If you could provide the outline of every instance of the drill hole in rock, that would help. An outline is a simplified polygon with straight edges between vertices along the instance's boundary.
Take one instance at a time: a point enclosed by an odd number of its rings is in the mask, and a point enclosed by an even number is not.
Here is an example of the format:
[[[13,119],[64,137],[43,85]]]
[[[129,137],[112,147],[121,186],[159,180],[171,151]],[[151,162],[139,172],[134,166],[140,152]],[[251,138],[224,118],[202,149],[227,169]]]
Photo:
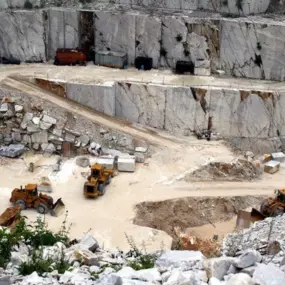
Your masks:
[[[149,202],[144,202],[137,204],[135,208],[136,214],[134,220],[134,224],[148,227],[164,231],[173,238],[173,245],[178,241],[177,228],[181,232],[185,233],[189,235],[205,239],[211,239],[217,235],[219,240],[220,240],[227,234],[234,231],[236,222],[236,215],[239,210],[244,210],[259,206],[261,202],[265,197],[263,196],[236,196],[232,197],[190,197],[167,200],[163,201]]]

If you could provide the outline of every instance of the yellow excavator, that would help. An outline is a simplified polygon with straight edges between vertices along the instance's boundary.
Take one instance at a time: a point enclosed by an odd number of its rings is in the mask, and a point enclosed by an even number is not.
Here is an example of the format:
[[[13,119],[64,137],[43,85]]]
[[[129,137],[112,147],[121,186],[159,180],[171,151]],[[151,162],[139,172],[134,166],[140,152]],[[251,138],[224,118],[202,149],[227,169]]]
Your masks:
[[[105,168],[105,167],[101,165],[96,163],[90,167],[91,169],[91,173],[88,177],[88,181],[84,183],[84,193],[85,197],[92,198],[96,198],[96,197],[104,195],[106,186],[110,183],[112,177],[114,177],[114,170]]]
[[[267,217],[275,217],[279,215],[281,215],[285,213],[285,189],[276,189],[275,192],[275,197],[270,197],[262,201],[261,205],[259,210],[253,208],[251,212],[242,211],[242,210],[239,211],[237,216],[237,220],[236,224],[237,228],[245,228],[249,227],[252,222],[254,222],[265,219]]]

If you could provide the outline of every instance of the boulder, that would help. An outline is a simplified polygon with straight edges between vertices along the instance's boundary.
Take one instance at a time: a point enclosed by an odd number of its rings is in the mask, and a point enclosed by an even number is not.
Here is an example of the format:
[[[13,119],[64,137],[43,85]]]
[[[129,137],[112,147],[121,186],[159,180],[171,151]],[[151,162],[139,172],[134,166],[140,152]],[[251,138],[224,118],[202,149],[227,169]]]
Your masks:
[[[137,279],[153,283],[160,282],[162,280],[161,275],[157,268],[149,268],[151,269],[146,269],[140,270],[135,272],[137,276],[136,280]]]
[[[40,131],[42,132],[33,133],[31,136],[32,142],[35,143],[40,143],[38,144],[44,143],[48,143],[48,135],[46,131]]]
[[[40,121],[40,117],[33,117],[32,121],[35,125],[39,125]]]
[[[253,265],[255,266],[252,266],[245,268],[240,271],[241,273],[245,273],[252,277],[255,270],[256,270],[257,266],[258,265]]]
[[[1,146],[0,149],[0,156],[4,156],[14,158],[19,156],[24,153],[25,149],[25,146],[21,144],[11,144],[8,146]],[[4,140],[5,142],[5,139]]]
[[[47,130],[51,128],[52,124],[50,123],[46,123],[48,122],[41,121],[39,127],[40,125],[40,129],[45,130]]]
[[[64,138],[66,142],[74,143],[76,137],[74,137],[76,136],[70,133],[66,132],[65,134],[65,138]]]
[[[111,169],[110,170],[114,169],[115,161],[114,157],[110,156],[101,156],[96,159],[96,163],[97,163],[103,166],[107,169]]]
[[[2,103],[0,108],[0,112],[4,113],[8,111],[9,107],[8,108],[8,103]]]
[[[12,134],[11,134],[13,142],[21,142],[22,140],[22,138],[21,133],[17,132],[12,132]]]
[[[22,112],[23,110],[23,106],[19,105],[16,104],[14,108],[15,110],[15,112],[19,113],[17,112]]]
[[[88,157],[80,156],[81,157],[77,157],[75,162],[77,163],[75,164],[81,167],[85,167],[84,168],[89,166],[90,165],[90,161]]]
[[[255,250],[248,250],[244,252],[234,261],[234,264],[236,267],[241,269],[252,266],[253,265],[257,262],[260,262],[262,258],[259,252]]]
[[[82,147],[86,147],[88,144],[90,140],[89,136],[85,135],[81,135],[78,139],[78,140],[81,144]]]
[[[54,124],[56,124],[57,120],[56,119],[51,117],[47,115],[44,115],[42,119],[42,121],[53,125]]]
[[[99,246],[99,245],[97,241],[92,235],[89,231],[88,233],[87,233],[81,238],[80,243],[83,246],[87,248],[91,251],[93,252],[100,247]]]
[[[62,129],[54,128],[52,131],[53,135],[58,136],[56,137],[61,137],[63,133],[63,130]]]
[[[208,278],[215,277],[220,280],[223,280],[223,278],[228,272],[229,268],[231,267],[235,260],[235,258],[231,257],[226,257],[222,256],[224,257],[214,258],[213,258],[205,260],[204,265],[206,271],[208,276]]]
[[[239,274],[232,275],[230,279],[224,284],[226,285],[255,285],[255,283],[250,276],[244,273],[237,273]]]
[[[126,266],[128,267],[124,267],[115,274],[122,278],[129,279],[135,279],[137,277],[136,272],[133,268]]]
[[[8,285],[12,284],[10,280],[10,276],[0,276],[0,285]]]
[[[270,264],[258,264],[256,269],[253,274],[253,280],[256,284],[261,285],[284,285],[285,283],[285,273],[275,266],[273,264],[269,263]]]
[[[203,254],[199,251],[179,251],[181,250],[174,251],[170,250],[166,250],[162,255],[160,255],[156,261],[155,266],[162,269],[166,269],[166,270],[171,266],[175,268],[180,268],[185,271],[186,270],[200,269],[204,269],[203,264],[205,258]]]
[[[208,283],[208,285],[221,285],[225,283],[221,281],[215,277],[211,277]]]
[[[28,133],[32,133],[39,132],[40,130],[40,128],[38,126],[31,122],[28,122],[27,124],[27,128],[26,128]]]
[[[124,284],[122,282],[122,278],[114,274],[111,274],[107,275],[103,275],[102,278],[99,278],[96,283],[96,284],[101,285],[120,285]]]
[[[33,272],[33,273],[27,276],[25,276],[25,277],[22,284],[36,285],[37,284],[45,284],[43,278],[44,277],[40,277],[37,272]]]
[[[29,112],[25,113],[23,119],[21,123],[21,127],[22,129],[26,129],[27,127],[27,123],[31,121],[33,117],[33,113],[27,113]]]
[[[55,146],[53,145],[55,144],[49,143],[42,143],[41,146],[42,151],[45,153],[51,154],[55,152],[56,150]]]
[[[179,269],[174,269],[171,273],[170,277],[168,279],[165,283],[162,284],[167,285],[196,285],[198,283],[194,283],[190,276],[186,275]],[[198,284],[200,285],[200,283]]]

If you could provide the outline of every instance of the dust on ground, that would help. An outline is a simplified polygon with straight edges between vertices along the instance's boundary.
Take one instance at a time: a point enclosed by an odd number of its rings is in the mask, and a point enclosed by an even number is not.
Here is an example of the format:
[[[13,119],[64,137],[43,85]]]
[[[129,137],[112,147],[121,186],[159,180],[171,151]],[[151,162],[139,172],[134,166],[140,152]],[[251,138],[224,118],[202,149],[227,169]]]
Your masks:
[[[223,235],[233,231],[233,220],[239,209],[246,209],[249,207],[257,207],[265,197],[261,196],[257,197],[253,196],[237,196],[233,197],[220,197],[216,198],[212,197],[192,197],[168,200],[156,202],[144,202],[136,205],[136,216],[133,222],[138,225],[150,227],[161,230],[166,232],[175,239],[177,238],[176,228],[179,228],[183,232],[196,236],[212,238],[215,235]],[[204,235],[202,236],[201,235],[204,229]]]
[[[255,165],[245,159],[239,159],[231,163],[221,162],[211,162],[198,168],[198,169],[184,176],[184,180],[188,182],[193,181],[249,181],[261,178],[262,173],[261,169],[256,167]]]

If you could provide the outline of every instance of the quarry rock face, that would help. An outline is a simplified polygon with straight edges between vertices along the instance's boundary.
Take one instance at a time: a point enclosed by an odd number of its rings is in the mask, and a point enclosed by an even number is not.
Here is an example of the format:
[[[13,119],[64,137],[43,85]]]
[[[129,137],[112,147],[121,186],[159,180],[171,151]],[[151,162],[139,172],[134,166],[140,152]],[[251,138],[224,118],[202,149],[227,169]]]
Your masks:
[[[18,59],[22,61],[42,61],[46,60],[45,52],[44,33],[44,27],[42,13],[41,11],[16,11],[12,13],[6,12],[0,12],[0,55],[7,58],[14,58]]]

